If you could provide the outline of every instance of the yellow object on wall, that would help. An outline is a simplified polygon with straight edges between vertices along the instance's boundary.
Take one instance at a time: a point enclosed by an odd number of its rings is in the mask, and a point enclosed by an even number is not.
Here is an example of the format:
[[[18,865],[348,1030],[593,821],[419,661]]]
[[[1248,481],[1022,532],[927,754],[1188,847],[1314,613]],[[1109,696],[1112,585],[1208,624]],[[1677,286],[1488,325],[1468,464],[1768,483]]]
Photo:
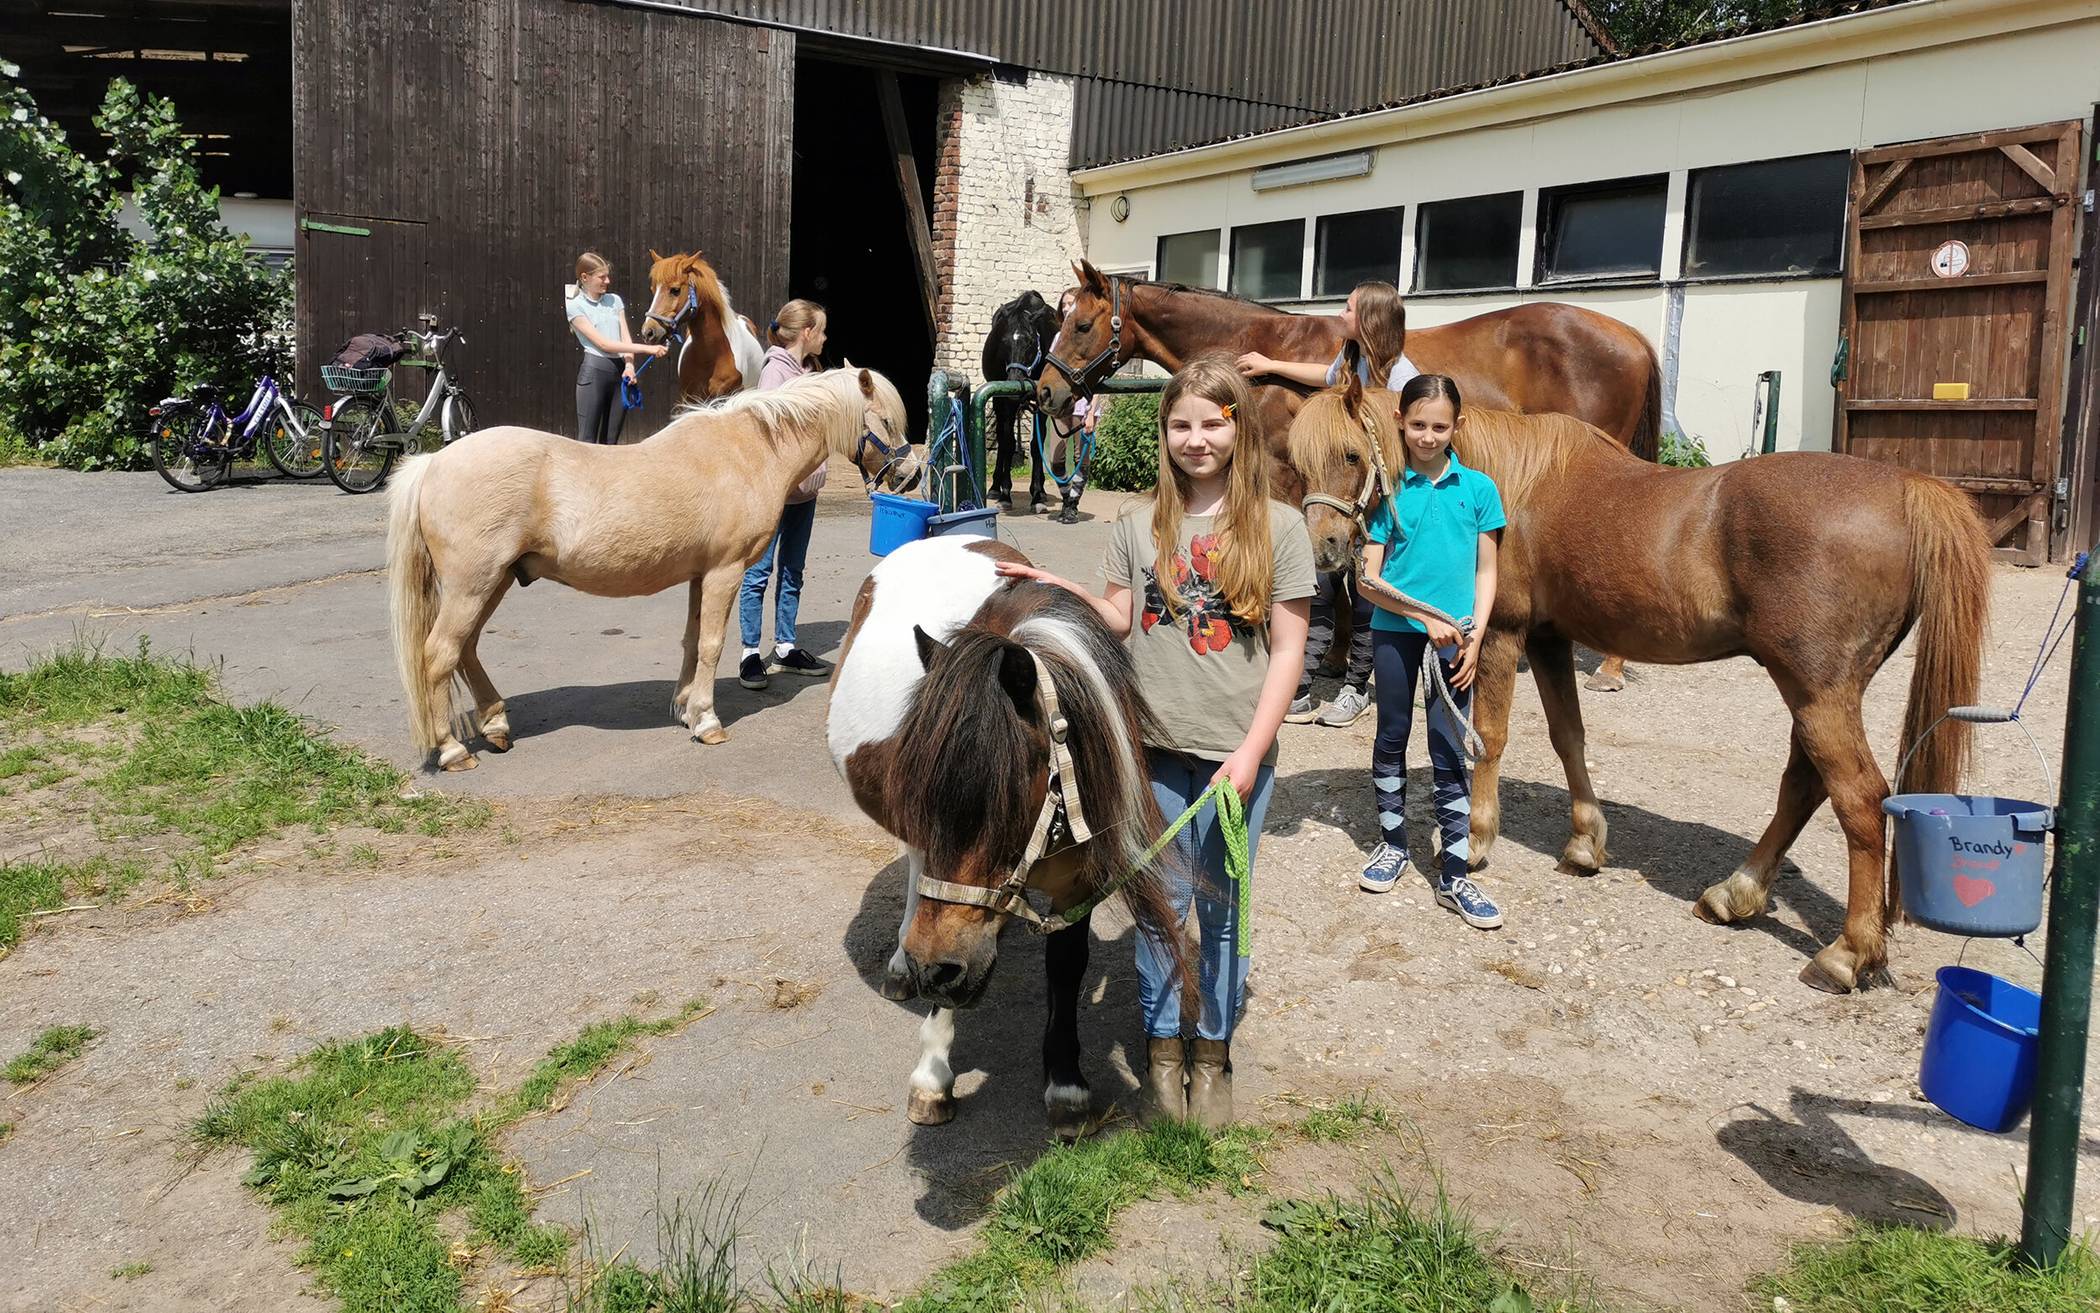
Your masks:
[[[1970,397],[1970,384],[1963,382],[1959,383],[1935,383],[1933,389],[1933,401],[1967,401]]]

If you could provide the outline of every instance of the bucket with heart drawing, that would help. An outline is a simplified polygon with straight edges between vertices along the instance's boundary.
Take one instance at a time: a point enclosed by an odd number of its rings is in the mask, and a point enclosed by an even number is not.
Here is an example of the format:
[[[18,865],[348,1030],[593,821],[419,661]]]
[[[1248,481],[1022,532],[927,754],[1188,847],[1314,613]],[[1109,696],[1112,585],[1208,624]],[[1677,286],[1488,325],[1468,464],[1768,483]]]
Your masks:
[[[2042,917],[2046,837],[2054,826],[2054,809],[2045,804],[1997,796],[1930,793],[1890,795],[1883,810],[1894,819],[1894,851],[1903,907],[1912,920],[1931,929],[1965,936],[2016,937],[2037,929]],[[1952,708],[1944,718],[1979,723],[2018,723],[2016,710],[1967,706]]]

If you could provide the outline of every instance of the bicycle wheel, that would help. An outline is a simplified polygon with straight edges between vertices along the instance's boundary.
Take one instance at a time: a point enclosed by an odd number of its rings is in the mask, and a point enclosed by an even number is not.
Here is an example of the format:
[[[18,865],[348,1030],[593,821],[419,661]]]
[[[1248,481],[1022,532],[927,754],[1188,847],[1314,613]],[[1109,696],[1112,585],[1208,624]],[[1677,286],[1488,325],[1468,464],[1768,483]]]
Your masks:
[[[283,475],[297,479],[308,479],[320,476],[323,469],[323,431],[320,426],[323,416],[318,408],[304,401],[286,398],[293,420],[288,420],[282,412],[273,416],[263,442],[269,462]]]
[[[185,492],[204,492],[225,478],[231,464],[231,458],[210,432],[210,413],[189,412],[157,415],[151,440],[154,469],[175,489]]]
[[[324,430],[324,469],[331,481],[344,492],[356,494],[369,493],[383,483],[399,451],[395,444],[377,440],[388,433],[390,414],[379,399],[359,396],[339,404],[330,427]]]
[[[476,430],[472,403],[464,391],[456,391],[445,400],[442,418],[443,441],[447,446]]]

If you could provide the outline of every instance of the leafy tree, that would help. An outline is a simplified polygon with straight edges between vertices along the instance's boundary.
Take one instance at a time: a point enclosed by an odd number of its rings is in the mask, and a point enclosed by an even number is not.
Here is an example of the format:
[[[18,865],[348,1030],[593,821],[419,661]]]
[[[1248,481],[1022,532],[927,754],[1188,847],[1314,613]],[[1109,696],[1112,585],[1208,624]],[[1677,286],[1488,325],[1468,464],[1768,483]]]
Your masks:
[[[146,464],[147,409],[158,399],[207,383],[240,390],[270,361],[269,336],[290,318],[290,279],[248,258],[242,238],[228,232],[218,217],[218,191],[204,186],[196,163],[196,139],[184,133],[169,102],[113,80],[94,123],[111,141],[102,159],[84,156],[36,106],[13,64],[0,62],[0,374],[0,425],[40,447],[42,457],[75,468],[137,468]],[[127,197],[133,200],[152,237],[141,241],[118,219]]]
[[[1802,0],[1589,0],[1588,8],[1623,51],[1633,52],[1650,47],[1694,40],[1737,26],[1773,22],[1799,15],[1807,7]]]

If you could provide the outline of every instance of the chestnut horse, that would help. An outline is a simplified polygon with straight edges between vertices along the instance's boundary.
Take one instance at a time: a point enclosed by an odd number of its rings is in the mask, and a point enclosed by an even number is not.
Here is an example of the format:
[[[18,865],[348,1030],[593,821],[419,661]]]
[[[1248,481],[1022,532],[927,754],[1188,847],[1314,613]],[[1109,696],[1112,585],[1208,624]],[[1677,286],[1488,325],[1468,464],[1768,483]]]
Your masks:
[[[1918,639],[1898,753],[1908,752],[1941,713],[1976,696],[1989,596],[1990,538],[1968,495],[1939,479],[1849,456],[1794,451],[1697,470],[1663,469],[1635,458],[1591,426],[1562,415],[1525,416],[1467,407],[1455,444],[1462,461],[1494,479],[1508,512],[1495,603],[1478,665],[1475,722],[1486,750],[1475,771],[1470,860],[1482,866],[1497,838],[1499,773],[1519,657],[1528,657],[1571,796],[1572,822],[1562,869],[1593,874],[1606,860],[1606,825],[1588,775],[1571,643],[1622,653],[1636,661],[1682,665],[1748,655],[1769,673],[1792,716],[1793,729],[1774,816],[1745,862],[1699,897],[1696,914],[1718,924],[1761,915],[1781,859],[1822,801],[1829,799],[1848,844],[1849,884],[1843,931],[1802,969],[1804,983],[1841,993],[1885,974],[1885,931],[1899,913],[1896,882],[1885,878],[1882,801],[1890,791],[1866,738],[1861,706],[1867,684],[1914,628]],[[1402,468],[1394,394],[1360,388],[1353,380],[1307,399],[1289,435],[1292,454],[1314,491],[1359,506],[1383,497],[1366,425],[1378,431],[1385,470]],[[1919,745],[1901,790],[1952,793],[1968,752],[1968,725],[1951,721]],[[1362,523],[1324,504],[1307,509],[1312,536],[1329,551],[1361,540]]]
[[[933,1125],[952,1118],[954,1012],[979,1002],[996,963],[998,935],[1009,919],[1044,920],[1024,899],[1029,888],[1048,900],[1048,1015],[1043,1043],[1045,1108],[1054,1131],[1067,1140],[1081,1134],[1091,1118],[1091,1096],[1081,1068],[1076,1010],[1089,952],[1089,912],[1108,890],[1119,886],[1142,932],[1174,946],[1173,919],[1144,849],[1163,826],[1140,751],[1151,718],[1126,649],[1088,605],[1060,588],[998,576],[994,562],[1027,559],[1007,545],[980,539],[941,537],[911,542],[887,555],[862,584],[832,684],[826,731],[834,761],[862,811],[905,845],[909,871],[903,920],[883,991],[888,998],[926,998],[935,1008],[920,1028],[921,1056],[911,1080],[908,1117]]]
[[[751,322],[733,310],[727,290],[701,252],[663,256],[650,250],[652,298],[641,329],[642,341],[656,343],[675,333],[682,339],[676,360],[681,402],[689,403],[711,400],[757,387],[765,350]]]
[[[850,367],[802,376],[770,392],[746,392],[684,412],[644,442],[603,447],[515,426],[487,429],[401,466],[390,488],[387,554],[392,632],[414,742],[447,770],[471,769],[478,763],[458,734],[462,721],[476,721],[489,749],[502,753],[512,745],[504,703],[478,660],[478,636],[510,586],[547,578],[598,596],[641,596],[689,583],[682,666],[671,711],[704,744],[727,740],[714,710],[713,679],[742,573],[771,540],[789,491],[834,453],[854,459],[865,477],[906,485],[917,478],[916,458],[897,458],[907,419],[902,399],[886,378]],[[454,677],[464,680],[473,697],[471,716],[454,703]]]
[[[1421,372],[1447,374],[1459,384],[1467,407],[1533,413],[1566,413],[1595,426],[1642,459],[1655,459],[1662,417],[1661,370],[1654,349],[1639,331],[1594,311],[1561,303],[1537,302],[1404,334],[1405,354]],[[1339,316],[1301,315],[1220,292],[1105,275],[1085,260],[1072,266],[1081,281],[1039,386],[1039,399],[1048,413],[1066,413],[1075,388],[1086,390],[1133,357],[1173,370],[1206,351],[1259,352],[1280,360],[1319,361],[1334,359],[1345,339]],[[1304,490],[1302,476],[1288,462],[1289,421],[1311,389],[1274,379],[1255,387],[1272,455],[1272,484],[1280,500],[1296,500]],[[1614,653],[1589,683],[1597,692],[1623,688],[1623,659]],[[1346,649],[1346,633],[1336,634],[1337,651]]]

